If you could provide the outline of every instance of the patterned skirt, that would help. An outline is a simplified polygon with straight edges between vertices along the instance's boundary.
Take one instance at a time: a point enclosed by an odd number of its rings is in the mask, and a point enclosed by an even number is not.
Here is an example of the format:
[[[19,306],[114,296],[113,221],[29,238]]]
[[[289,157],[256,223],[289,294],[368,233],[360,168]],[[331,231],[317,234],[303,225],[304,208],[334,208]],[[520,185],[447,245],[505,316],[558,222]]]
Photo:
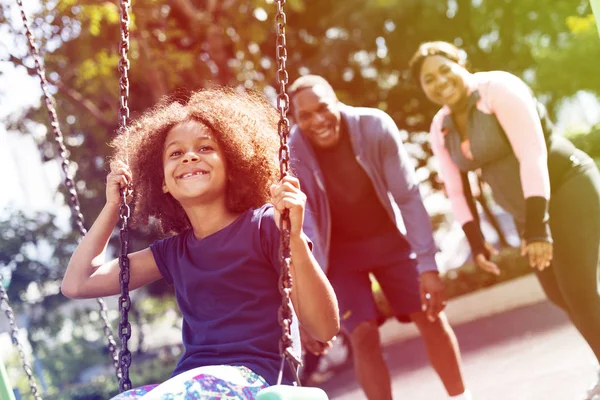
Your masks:
[[[223,365],[219,366],[208,366],[196,368],[182,373],[159,385],[148,385],[129,390],[116,396],[111,400],[194,400],[198,399],[205,400],[253,400],[258,392],[269,385],[262,377],[243,366],[234,366]]]

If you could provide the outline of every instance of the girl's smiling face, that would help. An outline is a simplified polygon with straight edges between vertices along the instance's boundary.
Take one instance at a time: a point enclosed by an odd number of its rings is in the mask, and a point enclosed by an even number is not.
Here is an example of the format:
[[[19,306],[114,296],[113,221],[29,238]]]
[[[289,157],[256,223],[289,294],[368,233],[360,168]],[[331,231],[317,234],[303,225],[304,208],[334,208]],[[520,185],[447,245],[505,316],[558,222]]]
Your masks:
[[[183,205],[194,205],[200,202],[204,203],[225,200],[225,190],[227,178],[224,158],[219,145],[216,141],[210,129],[199,122],[191,120],[177,125],[170,130],[166,137],[163,149],[163,169],[164,175],[163,192],[170,194]]]

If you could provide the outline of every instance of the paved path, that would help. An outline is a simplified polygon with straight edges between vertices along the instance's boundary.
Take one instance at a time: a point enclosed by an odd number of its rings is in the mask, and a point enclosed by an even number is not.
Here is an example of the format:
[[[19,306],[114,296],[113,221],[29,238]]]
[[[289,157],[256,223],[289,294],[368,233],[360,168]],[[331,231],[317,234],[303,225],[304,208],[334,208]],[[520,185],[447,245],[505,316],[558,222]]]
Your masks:
[[[594,357],[587,345],[571,325],[563,313],[544,300],[534,279],[530,277],[518,282],[475,294],[466,299],[458,299],[456,305],[450,304],[448,312],[461,346],[466,380],[476,400],[575,400],[580,398],[595,377]],[[394,323],[384,325],[385,356],[393,378],[394,399],[427,400],[447,399],[445,392],[439,380],[428,363],[422,342],[409,329]],[[322,386],[333,400],[360,400],[365,398],[355,380],[352,367],[350,366],[337,374]],[[488,316],[481,315],[487,304],[495,304],[495,314]],[[472,321],[464,315],[467,311],[476,316]],[[498,309],[498,304],[510,304],[503,310]],[[522,304],[514,300],[521,292]],[[398,333],[395,341],[393,331]]]

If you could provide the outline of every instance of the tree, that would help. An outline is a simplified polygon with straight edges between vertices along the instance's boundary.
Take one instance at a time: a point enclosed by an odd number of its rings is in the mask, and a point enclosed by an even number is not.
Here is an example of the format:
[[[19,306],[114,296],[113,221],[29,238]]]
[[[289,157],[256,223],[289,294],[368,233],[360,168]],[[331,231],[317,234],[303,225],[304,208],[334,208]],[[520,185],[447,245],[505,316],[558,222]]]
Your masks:
[[[66,233],[58,227],[54,215],[47,213],[37,213],[30,217],[21,212],[16,212],[0,219],[0,266],[10,271],[10,284],[7,291],[14,307],[18,310],[22,310],[27,307],[39,304],[48,309],[54,309],[66,299],[58,294],[58,286],[68,259],[75,247],[76,242],[73,235]],[[32,285],[36,287],[31,292]],[[46,316],[40,315],[42,319]]]
[[[542,36],[538,42],[534,54],[538,67],[536,71],[536,88],[542,92],[549,94],[556,100],[571,96],[581,90],[587,90],[596,93],[600,93],[600,79],[597,68],[600,63],[600,43],[593,14],[589,13],[583,16],[573,15],[567,17],[564,24],[569,28],[556,43],[547,43]]]
[[[27,328],[28,338],[34,354],[45,347],[44,343],[53,338],[57,337],[63,326],[66,317],[56,311],[68,300],[59,293],[60,281],[70,253],[74,248],[76,242],[72,236],[59,228],[54,216],[48,213],[38,213],[26,216],[23,212],[14,212],[0,219],[0,273],[7,277],[8,286],[7,293],[15,314],[25,316],[26,325],[19,328]]]
[[[342,100],[348,103],[383,108],[391,114],[401,128],[414,132],[426,130],[436,107],[427,102],[408,74],[407,61],[422,41],[440,39],[456,43],[466,50],[475,69],[504,69],[525,77],[550,99],[559,98],[575,84],[547,78],[538,53],[563,43],[570,33],[566,19],[582,17],[590,13],[587,0],[575,2],[548,0],[505,0],[494,2],[411,0],[348,1],[344,2],[324,1],[307,3],[301,0],[287,1],[288,66],[291,80],[306,70],[323,75],[333,84]],[[220,2],[204,0],[139,0],[133,5],[131,34],[130,107],[134,117],[167,94],[176,98],[185,98],[190,91],[214,84],[232,84],[261,88],[275,85],[276,61],[274,57],[273,2],[230,0]],[[60,115],[77,170],[85,216],[95,216],[101,207],[106,158],[110,152],[106,144],[116,131],[119,97],[117,72],[119,32],[119,9],[113,2],[82,1],[63,1],[43,0],[41,13],[32,17],[34,30],[40,39],[49,75],[57,93]],[[7,56],[16,65],[31,65],[27,55],[22,52]],[[24,117],[44,121],[44,113],[32,111]],[[44,150],[47,157],[55,156],[51,146],[45,145]],[[581,52],[570,60],[581,60],[586,55]],[[16,35],[14,43],[23,43]]]

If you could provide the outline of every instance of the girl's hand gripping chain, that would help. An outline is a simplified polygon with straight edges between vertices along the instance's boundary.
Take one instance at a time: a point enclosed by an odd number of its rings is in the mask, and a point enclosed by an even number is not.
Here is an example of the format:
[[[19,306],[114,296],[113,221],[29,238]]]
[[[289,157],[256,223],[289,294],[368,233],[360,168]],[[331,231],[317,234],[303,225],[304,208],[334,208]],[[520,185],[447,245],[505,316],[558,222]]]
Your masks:
[[[127,165],[121,161],[116,161],[116,163],[111,166],[111,172],[108,174],[106,182],[106,204],[121,204],[121,191],[126,188],[129,183],[131,183],[132,179],[131,171]]]
[[[306,201],[306,195],[300,189],[300,184],[297,178],[290,176],[285,176],[279,183],[271,185],[271,202],[274,207],[275,220],[280,228],[280,215],[285,209],[289,209],[290,223],[290,237],[297,237],[301,235],[302,231]]]

